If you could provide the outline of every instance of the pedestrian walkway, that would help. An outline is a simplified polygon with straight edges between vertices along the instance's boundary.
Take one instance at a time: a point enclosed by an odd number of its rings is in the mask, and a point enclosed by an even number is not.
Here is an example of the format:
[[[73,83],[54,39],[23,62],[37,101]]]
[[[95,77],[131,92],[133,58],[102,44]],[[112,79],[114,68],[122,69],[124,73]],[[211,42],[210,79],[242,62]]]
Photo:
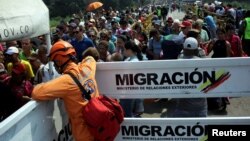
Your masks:
[[[182,20],[185,15],[185,13],[181,11],[179,13],[178,10],[174,10],[176,11],[170,12],[170,10],[167,17],[172,17],[173,19],[177,19]]]
[[[222,116],[239,117],[248,116],[250,115],[250,98],[248,97],[241,97],[237,98],[234,98],[230,99],[230,105],[227,106],[227,114],[225,115],[216,115],[212,113],[208,113],[208,115],[209,117]],[[149,102],[146,99],[145,106],[145,111],[142,116],[143,117],[152,118],[163,117],[167,117],[167,108],[170,106],[174,106],[174,103],[171,102],[171,100],[167,102],[165,101],[161,101],[156,103],[154,102]]]

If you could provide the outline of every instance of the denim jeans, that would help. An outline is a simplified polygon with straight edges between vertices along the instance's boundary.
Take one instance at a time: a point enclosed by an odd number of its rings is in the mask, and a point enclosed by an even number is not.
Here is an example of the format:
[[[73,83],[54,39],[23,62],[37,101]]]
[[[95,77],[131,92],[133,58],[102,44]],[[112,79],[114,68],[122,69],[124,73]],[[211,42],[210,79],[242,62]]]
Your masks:
[[[142,99],[122,99],[121,98],[120,103],[123,108],[125,113],[125,117],[134,117],[139,113],[143,113],[144,111],[144,100]]]
[[[125,117],[133,117],[133,107],[134,99],[120,99],[120,104],[122,107],[125,113]]]

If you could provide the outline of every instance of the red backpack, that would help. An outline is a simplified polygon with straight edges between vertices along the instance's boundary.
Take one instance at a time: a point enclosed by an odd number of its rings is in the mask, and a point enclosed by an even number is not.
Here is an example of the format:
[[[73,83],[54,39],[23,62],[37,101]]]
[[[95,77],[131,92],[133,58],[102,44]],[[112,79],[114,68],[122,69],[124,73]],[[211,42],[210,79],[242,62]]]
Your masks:
[[[82,92],[82,96],[83,98],[88,100],[89,101],[87,105],[82,109],[84,119],[86,123],[88,126],[90,133],[94,136],[95,140],[96,141],[113,141],[120,130],[120,126],[124,119],[124,113],[123,109],[119,103],[116,99],[110,98],[104,95],[100,95],[99,97],[95,97],[91,98],[90,93],[91,92],[87,92],[79,81],[73,74],[69,73],[68,73],[76,83]]]

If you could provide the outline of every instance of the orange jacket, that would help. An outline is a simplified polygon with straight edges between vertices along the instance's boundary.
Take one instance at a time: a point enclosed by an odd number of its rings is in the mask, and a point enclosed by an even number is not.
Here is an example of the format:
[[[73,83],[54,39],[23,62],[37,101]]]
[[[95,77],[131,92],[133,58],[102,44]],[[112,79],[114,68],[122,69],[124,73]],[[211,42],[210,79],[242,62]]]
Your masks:
[[[83,121],[82,111],[82,107],[86,105],[88,101],[86,101],[82,98],[80,89],[79,88],[72,78],[67,74],[66,74],[59,77],[48,82],[39,84],[35,86],[33,91],[32,94],[32,98],[36,100],[50,100],[58,98],[62,98],[72,126],[72,132],[74,137],[76,141],[90,141],[94,140],[93,136],[90,133],[84,120]],[[84,86],[85,88],[87,87],[94,91],[91,95],[93,97],[99,96],[99,94],[97,86],[95,79],[96,66],[96,62],[93,57],[88,56],[90,57],[84,58],[80,64],[78,64],[78,65],[72,62],[68,64],[67,68],[65,69],[64,73],[70,72],[73,73]],[[93,84],[85,84],[89,79],[93,80]]]

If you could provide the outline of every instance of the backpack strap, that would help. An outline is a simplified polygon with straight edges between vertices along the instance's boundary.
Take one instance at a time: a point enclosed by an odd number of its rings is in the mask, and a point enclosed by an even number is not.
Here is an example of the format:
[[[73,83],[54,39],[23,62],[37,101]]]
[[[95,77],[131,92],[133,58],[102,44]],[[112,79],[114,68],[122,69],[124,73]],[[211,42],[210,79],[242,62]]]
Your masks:
[[[82,97],[87,100],[90,100],[91,99],[90,92],[87,92],[85,89],[76,77],[75,75],[70,72],[65,73],[70,75],[70,76],[78,86],[80,89],[82,93]]]

